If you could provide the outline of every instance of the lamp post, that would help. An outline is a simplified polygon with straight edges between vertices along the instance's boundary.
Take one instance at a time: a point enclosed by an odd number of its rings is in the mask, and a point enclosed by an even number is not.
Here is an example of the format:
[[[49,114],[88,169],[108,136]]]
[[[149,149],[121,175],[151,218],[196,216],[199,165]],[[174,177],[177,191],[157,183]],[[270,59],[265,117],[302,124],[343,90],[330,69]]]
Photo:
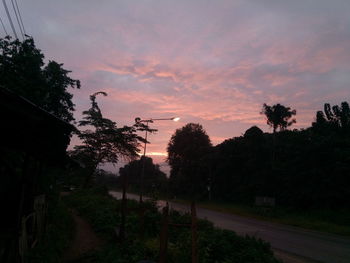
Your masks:
[[[138,117],[134,119],[136,123],[142,123],[142,122],[146,123],[145,130],[146,131],[145,136],[145,142],[144,146],[143,159],[142,170],[140,178],[140,234],[141,238],[143,238],[144,226],[144,211],[142,205],[143,184],[143,180],[145,167],[145,158],[146,152],[147,138],[149,129],[148,125],[150,124],[148,123],[152,123],[155,121],[169,120],[176,121],[177,121],[181,118],[175,117],[171,118],[149,119],[142,120],[142,119]],[[121,214],[121,223],[119,233],[119,238],[122,242],[125,238],[125,226],[126,204],[126,176],[124,173],[123,182],[123,193],[122,197]]]
[[[153,119],[155,118],[146,119],[142,119],[138,117],[134,119],[136,123],[146,123],[145,136],[145,141],[144,145],[143,158],[141,174],[140,179],[140,203],[142,203],[143,195],[143,181],[145,169],[145,165],[146,159],[145,161],[147,144],[148,133],[149,123],[153,123],[155,121],[168,121],[168,120],[177,122],[178,121],[181,119],[179,117],[165,118],[159,118]]]

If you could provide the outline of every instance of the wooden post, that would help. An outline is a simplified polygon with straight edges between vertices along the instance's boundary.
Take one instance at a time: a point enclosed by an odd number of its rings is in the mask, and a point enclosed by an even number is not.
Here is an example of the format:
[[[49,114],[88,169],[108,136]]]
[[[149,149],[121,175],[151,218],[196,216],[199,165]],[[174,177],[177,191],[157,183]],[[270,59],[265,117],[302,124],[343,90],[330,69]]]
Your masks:
[[[126,194],[126,188],[127,184],[126,179],[126,174],[124,174],[122,180],[123,189],[122,190],[122,195],[121,212],[121,223],[119,231],[119,237],[120,241],[123,241],[125,238],[125,223],[127,203]]]
[[[195,201],[192,201],[191,208],[191,227],[192,245],[192,263],[198,263],[198,259],[197,242],[197,219],[196,212]]]
[[[159,263],[166,263],[167,250],[168,244],[168,227],[169,221],[168,223],[169,209],[168,201],[163,209],[162,224],[162,226],[160,236],[160,248]]]
[[[143,239],[144,237],[144,224],[145,210],[144,205],[142,200],[140,200],[139,205],[139,211],[140,225],[139,236],[140,234],[140,239]]]

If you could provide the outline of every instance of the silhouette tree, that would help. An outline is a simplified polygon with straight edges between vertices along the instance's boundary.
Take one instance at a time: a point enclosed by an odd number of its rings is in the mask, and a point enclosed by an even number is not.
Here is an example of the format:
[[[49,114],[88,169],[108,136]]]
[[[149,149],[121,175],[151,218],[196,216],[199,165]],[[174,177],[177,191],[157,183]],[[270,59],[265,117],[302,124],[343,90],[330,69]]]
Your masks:
[[[313,126],[316,127],[325,128],[326,126],[337,129],[335,128],[349,129],[350,127],[350,108],[348,102],[342,102],[340,106],[336,105],[335,104],[332,108],[329,103],[324,104],[324,112],[320,111],[319,110],[316,114],[316,122],[313,123]]]
[[[244,137],[247,138],[254,139],[255,141],[258,137],[259,140],[263,135],[263,131],[259,128],[257,126],[253,126],[247,130],[246,131],[244,134]]]
[[[255,126],[253,126],[246,131],[243,136],[228,139],[214,147],[213,155],[215,154],[212,166],[216,168],[213,171],[213,197],[219,199],[228,201],[251,202],[256,194],[264,192],[267,184],[267,175],[271,169],[269,165],[270,158],[269,157],[269,146],[265,137],[272,134],[264,134],[262,130]]]
[[[205,173],[199,173],[200,167],[202,166],[202,162],[205,155],[208,154],[212,146],[208,135],[200,124],[189,123],[180,129],[177,129],[169,141],[167,149],[168,153],[168,162],[171,167],[170,184],[176,192],[184,194],[196,194],[201,192],[205,189],[208,180]]]
[[[45,67],[44,56],[40,50],[35,45],[33,38],[26,38],[22,43],[17,39],[12,41],[10,37],[6,37],[0,40],[0,86],[9,90],[25,98],[63,120],[69,122],[74,120],[73,114],[75,106],[72,101],[73,95],[67,91],[70,88],[80,88],[80,81],[72,79],[67,75],[71,72],[64,69],[62,64],[50,60]]]
[[[135,190],[139,190],[140,184],[140,180],[141,170],[143,169],[143,165],[145,165],[144,170],[143,186],[143,190],[147,193],[153,193],[157,191],[162,191],[160,190],[166,191],[166,187],[167,179],[165,173],[162,172],[157,164],[154,164],[152,158],[143,156],[138,160],[134,160],[129,163],[120,169],[119,172],[120,176],[127,176],[128,185],[129,185]],[[144,159],[145,157],[145,164],[143,163]]]
[[[262,110],[260,113],[265,115],[267,120],[267,124],[273,128],[273,135],[272,152],[271,165],[273,169],[275,168],[276,150],[276,132],[279,127],[279,131],[284,131],[288,127],[297,122],[296,121],[295,119],[291,119],[293,115],[296,115],[296,110],[291,110],[291,108],[280,104],[276,104],[272,106],[270,106],[264,103],[263,106]]]
[[[83,112],[84,118],[79,122],[79,126],[88,126],[93,128],[93,130],[88,129],[84,131],[78,132],[78,136],[84,144],[75,146],[73,151],[69,153],[75,159],[83,163],[88,172],[86,178],[86,185],[90,183],[91,179],[99,164],[108,162],[109,163],[116,164],[120,158],[124,158],[132,160],[138,156],[140,142],[144,142],[144,139],[136,134],[136,126],[125,126],[121,128],[117,127],[116,123],[109,119],[104,118],[96,101],[96,96],[99,95],[107,96],[106,92],[96,92],[90,96],[91,104],[91,108],[88,110]]]
[[[280,131],[284,130],[288,127],[297,122],[295,119],[291,119],[293,115],[296,115],[296,110],[291,110],[291,108],[290,107],[286,107],[280,104],[276,104],[272,106],[266,105],[268,104],[263,104],[263,107],[261,113],[265,115],[267,119],[267,124],[273,128],[273,133],[275,133],[279,127]]]

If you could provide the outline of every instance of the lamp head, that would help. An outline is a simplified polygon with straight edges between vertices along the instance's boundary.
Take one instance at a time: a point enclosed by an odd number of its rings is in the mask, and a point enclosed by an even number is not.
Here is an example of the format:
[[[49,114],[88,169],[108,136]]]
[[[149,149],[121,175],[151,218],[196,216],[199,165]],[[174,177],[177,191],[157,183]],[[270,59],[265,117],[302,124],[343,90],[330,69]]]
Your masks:
[[[176,122],[180,120],[180,118],[179,117],[175,117],[171,119]]]

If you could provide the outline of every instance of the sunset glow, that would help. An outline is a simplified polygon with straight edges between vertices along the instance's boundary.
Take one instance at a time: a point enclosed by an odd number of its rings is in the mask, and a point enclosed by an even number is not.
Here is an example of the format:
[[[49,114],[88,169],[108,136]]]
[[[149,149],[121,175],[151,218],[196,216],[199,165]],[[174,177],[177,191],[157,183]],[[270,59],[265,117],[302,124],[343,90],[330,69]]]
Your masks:
[[[89,95],[97,91],[108,92],[108,97],[98,98],[98,102],[105,116],[117,122],[119,126],[132,124],[136,116],[155,116],[161,118],[180,116],[181,120],[174,122],[155,122],[150,125],[159,131],[149,137],[151,143],[147,148],[147,155],[158,157],[157,161],[165,161],[167,143],[175,130],[190,122],[202,124],[215,145],[227,138],[242,135],[249,127],[256,125],[266,131],[270,131],[260,111],[263,103],[271,104],[281,103],[297,110],[295,129],[310,126],[317,110],[322,109],[324,103],[338,104],[350,98],[350,18],[349,13],[350,1],[317,1],[317,6],[311,1],[262,1],[258,0],[246,1],[153,1],[22,1],[23,19],[26,23],[27,33],[32,36],[48,60],[64,63],[64,67],[72,71],[71,77],[81,80],[82,88],[73,92],[77,110],[75,116],[78,121],[81,117],[81,112],[89,107]]]

